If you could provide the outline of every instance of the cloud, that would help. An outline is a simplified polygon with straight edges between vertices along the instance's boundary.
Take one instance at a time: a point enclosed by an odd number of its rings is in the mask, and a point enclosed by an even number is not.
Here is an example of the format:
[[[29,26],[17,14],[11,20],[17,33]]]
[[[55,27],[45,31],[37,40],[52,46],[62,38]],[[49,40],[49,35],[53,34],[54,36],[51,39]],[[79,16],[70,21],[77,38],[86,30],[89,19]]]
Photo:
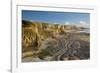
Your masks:
[[[80,21],[79,23],[84,25],[88,24],[84,21]]]
[[[89,27],[89,24],[84,21],[81,21],[79,22],[80,24],[81,25],[85,27]]]
[[[65,24],[71,24],[69,22],[65,22]]]
[[[59,24],[56,22],[54,22],[54,24]]]

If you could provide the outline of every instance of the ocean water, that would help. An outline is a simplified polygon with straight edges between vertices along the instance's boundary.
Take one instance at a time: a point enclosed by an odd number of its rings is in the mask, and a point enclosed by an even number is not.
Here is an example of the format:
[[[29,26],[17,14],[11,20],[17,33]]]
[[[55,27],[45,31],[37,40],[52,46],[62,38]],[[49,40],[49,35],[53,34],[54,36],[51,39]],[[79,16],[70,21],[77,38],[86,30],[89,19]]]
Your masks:
[[[90,33],[90,29],[88,28],[86,28],[83,30],[77,32],[84,33]]]

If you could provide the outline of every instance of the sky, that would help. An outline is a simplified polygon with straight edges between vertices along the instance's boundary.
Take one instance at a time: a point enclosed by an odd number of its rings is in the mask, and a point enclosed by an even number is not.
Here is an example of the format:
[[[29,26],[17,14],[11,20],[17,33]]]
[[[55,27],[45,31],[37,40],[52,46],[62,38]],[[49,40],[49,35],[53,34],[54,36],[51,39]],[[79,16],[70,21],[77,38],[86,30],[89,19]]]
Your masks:
[[[69,23],[74,24],[84,24],[89,25],[90,23],[90,14],[89,13],[85,13],[73,12],[58,12],[44,11],[40,11],[26,10],[22,10],[22,19],[25,20],[30,20],[35,21],[46,22],[53,23],[66,24],[71,24]]]

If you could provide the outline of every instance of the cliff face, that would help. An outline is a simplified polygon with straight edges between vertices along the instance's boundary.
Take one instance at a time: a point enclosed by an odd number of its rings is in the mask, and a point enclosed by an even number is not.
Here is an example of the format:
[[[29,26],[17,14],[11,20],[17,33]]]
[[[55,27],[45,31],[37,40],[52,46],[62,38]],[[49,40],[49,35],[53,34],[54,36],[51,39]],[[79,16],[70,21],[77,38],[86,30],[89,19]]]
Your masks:
[[[80,59],[89,59],[90,52],[89,49],[89,33],[81,33],[78,31],[83,31],[87,28],[81,26],[75,25],[68,25],[56,24],[41,22],[34,22],[30,21],[22,20],[22,60],[23,62],[27,62],[27,59],[32,59],[28,61],[43,61],[60,60],[66,60],[65,58],[67,58],[67,60],[68,60],[73,59],[71,60]],[[58,51],[54,51],[56,52],[54,54],[55,54],[59,51],[61,50],[58,50],[57,48],[57,44],[59,40],[60,38],[60,40],[64,39],[65,37],[65,40],[61,42],[64,43],[66,45],[68,44],[64,42],[66,41],[67,43],[69,39],[73,39],[78,40],[79,44],[80,44],[80,48],[78,48],[78,50],[79,52],[74,53],[77,55],[70,56],[66,50],[64,53],[60,52],[62,53],[61,57],[60,59],[56,59],[59,55],[58,55],[54,57],[54,55],[52,54],[50,53],[54,53],[47,50],[49,49],[50,51],[53,47],[54,50],[52,50],[53,52],[56,48]],[[70,46],[73,46],[75,44],[75,40],[74,43],[70,44]],[[48,49],[48,45],[45,43],[49,43],[49,47]],[[45,41],[49,39],[52,39],[48,41]],[[58,48],[62,50],[63,48]],[[72,54],[74,51],[73,49]],[[62,57],[62,55],[63,55],[65,56]],[[38,60],[35,59],[39,58],[38,59]],[[69,48],[72,49],[74,48]],[[55,59],[51,59],[54,58],[55,58]],[[60,45],[59,43],[58,47],[59,45]],[[63,46],[64,48],[64,44]],[[80,57],[79,55],[80,53]],[[62,45],[60,46],[61,47]]]

